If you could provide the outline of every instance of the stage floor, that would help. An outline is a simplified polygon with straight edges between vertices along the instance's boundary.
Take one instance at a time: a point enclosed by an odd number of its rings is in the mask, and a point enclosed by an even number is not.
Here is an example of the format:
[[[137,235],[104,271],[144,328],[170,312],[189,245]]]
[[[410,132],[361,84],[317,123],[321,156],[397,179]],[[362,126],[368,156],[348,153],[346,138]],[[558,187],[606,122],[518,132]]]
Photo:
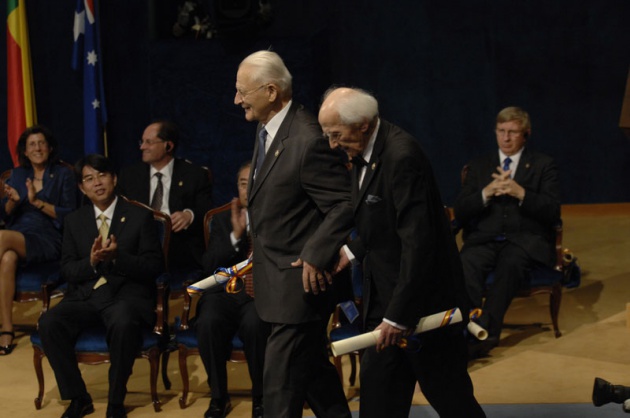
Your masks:
[[[564,246],[573,251],[582,269],[582,285],[578,289],[564,290],[559,320],[562,337],[554,338],[548,311],[548,296],[514,300],[506,318],[507,325],[502,335],[500,346],[493,350],[490,357],[471,362],[469,369],[479,402],[483,405],[520,404],[590,404],[593,379],[598,376],[617,384],[630,385],[630,330],[627,326],[626,303],[630,303],[630,204],[572,205],[563,206]],[[33,402],[37,392],[37,384],[32,361],[33,352],[27,335],[20,332],[17,339],[18,347],[10,356],[0,358],[0,400],[4,416],[19,417],[58,418],[68,404],[61,400],[48,361],[43,361],[46,385],[43,408],[36,412]],[[194,357],[189,359],[190,386],[189,407],[181,411],[178,402],[182,387],[176,353],[172,353],[168,369],[173,386],[168,392],[158,382],[158,391],[163,404],[161,415],[155,415],[148,390],[148,360],[137,360],[129,385],[126,404],[129,408],[129,416],[138,418],[203,416],[210,399],[205,373],[201,361]],[[251,402],[246,394],[250,385],[246,364],[229,364],[229,381],[234,409],[229,418],[251,417]],[[91,366],[82,365],[81,369],[96,406],[95,416],[104,416],[107,402],[107,365]],[[27,303],[14,306],[15,323],[34,326],[40,309],[40,303]],[[359,387],[348,387],[346,370],[346,389],[351,409],[358,410]],[[620,404],[605,409],[592,407],[594,413],[614,410],[623,415]],[[170,309],[172,317],[181,313],[181,302],[175,301]],[[432,416],[422,408],[415,408],[413,417]],[[427,405],[419,390],[414,398],[414,404]],[[495,412],[496,406],[487,408],[489,418]],[[545,413],[545,405],[537,405],[534,409]],[[305,410],[304,416],[312,415],[311,411]],[[556,407],[549,405],[549,414]],[[540,417],[558,415],[534,415]]]

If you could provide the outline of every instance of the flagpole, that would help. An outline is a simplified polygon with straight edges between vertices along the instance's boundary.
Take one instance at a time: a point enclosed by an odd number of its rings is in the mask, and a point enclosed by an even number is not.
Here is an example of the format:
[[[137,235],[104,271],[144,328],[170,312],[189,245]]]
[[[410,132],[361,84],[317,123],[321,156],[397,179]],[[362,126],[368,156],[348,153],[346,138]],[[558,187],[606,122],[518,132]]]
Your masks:
[[[107,129],[105,125],[103,132],[104,151],[104,155],[105,157],[109,157],[108,154],[108,146],[107,133]]]

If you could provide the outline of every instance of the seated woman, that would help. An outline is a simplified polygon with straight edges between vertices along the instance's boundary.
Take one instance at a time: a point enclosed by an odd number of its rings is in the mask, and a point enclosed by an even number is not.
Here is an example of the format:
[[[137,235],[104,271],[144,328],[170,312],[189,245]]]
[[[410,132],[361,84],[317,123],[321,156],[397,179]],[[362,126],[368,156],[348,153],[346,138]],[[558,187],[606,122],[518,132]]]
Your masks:
[[[61,252],[63,217],[77,207],[77,196],[76,185],[72,170],[59,164],[57,144],[49,130],[41,125],[35,125],[25,130],[20,137],[17,146],[18,158],[20,166],[14,169],[4,185],[4,196],[0,203],[0,218],[4,220],[6,225],[4,230],[0,230],[0,317],[2,324],[0,335],[0,355],[9,355],[15,347],[13,343],[14,336],[12,317],[12,304],[15,293],[15,280],[18,263],[30,264],[59,259]]]

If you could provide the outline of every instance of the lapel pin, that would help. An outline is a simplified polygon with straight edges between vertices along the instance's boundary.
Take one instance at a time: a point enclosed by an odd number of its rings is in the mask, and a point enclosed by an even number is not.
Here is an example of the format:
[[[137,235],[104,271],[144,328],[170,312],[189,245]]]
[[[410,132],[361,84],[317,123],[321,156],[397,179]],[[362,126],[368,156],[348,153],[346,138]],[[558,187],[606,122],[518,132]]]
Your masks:
[[[376,163],[372,163],[371,169],[373,170],[371,171],[374,171],[376,167]]]
[[[276,150],[274,155],[276,156],[274,157],[278,157],[279,155],[279,150]]]
[[[54,178],[54,174],[52,172],[49,176],[50,178]]]
[[[528,169],[530,168],[530,164],[528,163],[526,163],[526,167],[525,165],[526,169]]]
[[[122,223],[124,223],[126,220],[127,219],[123,216],[120,221]]]
[[[178,186],[181,187],[183,186],[183,181],[179,181]]]

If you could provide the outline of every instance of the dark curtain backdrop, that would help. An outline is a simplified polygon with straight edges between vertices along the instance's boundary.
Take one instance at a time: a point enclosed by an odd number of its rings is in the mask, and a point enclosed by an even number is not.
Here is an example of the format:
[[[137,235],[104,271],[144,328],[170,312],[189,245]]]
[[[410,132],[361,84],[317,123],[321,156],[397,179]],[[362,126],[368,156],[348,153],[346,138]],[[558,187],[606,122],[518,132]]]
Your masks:
[[[222,204],[236,194],[235,177],[239,164],[252,156],[255,125],[245,122],[242,110],[233,104],[235,74],[239,62],[250,52],[271,47],[284,58],[294,77],[294,98],[316,112],[322,92],[332,84],[356,85],[372,91],[379,100],[382,117],[402,126],[417,138],[433,162],[445,203],[451,204],[459,190],[459,172],[462,165],[477,154],[496,149],[493,131],[496,112],[507,105],[519,105],[530,112],[534,128],[528,145],[555,157],[561,170],[564,203],[630,202],[630,140],[622,134],[618,124],[630,59],[630,0],[516,0],[499,2],[487,0],[316,1],[270,0],[274,20],[264,25],[254,12],[235,22],[225,21],[214,39],[174,38],[170,30],[177,17],[177,0],[100,0],[105,87],[109,117],[107,145],[111,156],[120,167],[140,159],[137,143],[144,128],[154,118],[174,119],[183,132],[178,155],[209,167],[214,174],[215,203]],[[62,158],[73,163],[82,153],[81,80],[70,68],[74,0],[27,0],[39,122],[50,127],[62,143]],[[6,83],[0,85],[0,171],[11,167],[6,144]],[[6,34],[3,30],[0,48],[0,76],[6,81]],[[205,5],[213,11],[222,9],[222,0],[205,0]],[[259,2],[251,0],[253,10]]]

